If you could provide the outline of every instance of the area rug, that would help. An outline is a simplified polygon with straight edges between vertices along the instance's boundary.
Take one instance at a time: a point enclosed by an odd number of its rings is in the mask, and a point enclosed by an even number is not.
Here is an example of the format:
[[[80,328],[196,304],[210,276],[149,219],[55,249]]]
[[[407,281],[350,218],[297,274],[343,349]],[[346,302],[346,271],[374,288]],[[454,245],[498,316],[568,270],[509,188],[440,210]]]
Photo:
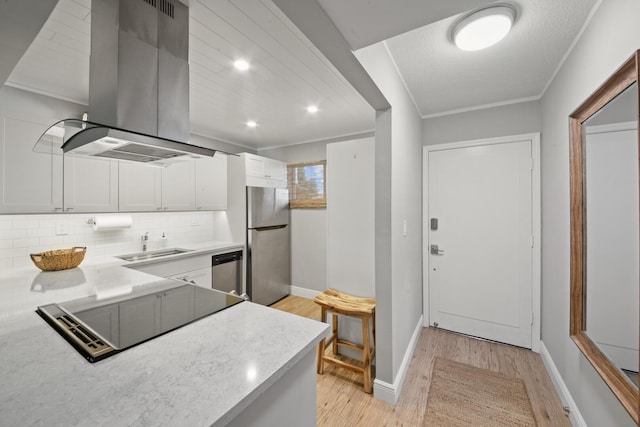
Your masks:
[[[537,426],[524,383],[521,379],[441,358],[436,358],[434,365],[423,426],[445,426],[450,427],[463,426]]]

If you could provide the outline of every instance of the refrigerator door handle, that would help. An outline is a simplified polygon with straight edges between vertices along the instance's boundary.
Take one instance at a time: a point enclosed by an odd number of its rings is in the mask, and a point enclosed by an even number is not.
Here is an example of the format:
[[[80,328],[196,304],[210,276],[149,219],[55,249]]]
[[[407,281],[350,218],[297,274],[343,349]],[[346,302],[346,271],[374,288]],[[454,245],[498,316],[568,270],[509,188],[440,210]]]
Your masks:
[[[250,229],[258,231],[266,231],[279,229],[284,228],[288,225],[287,224],[283,224],[283,225],[270,226],[266,227],[262,227],[250,228]]]

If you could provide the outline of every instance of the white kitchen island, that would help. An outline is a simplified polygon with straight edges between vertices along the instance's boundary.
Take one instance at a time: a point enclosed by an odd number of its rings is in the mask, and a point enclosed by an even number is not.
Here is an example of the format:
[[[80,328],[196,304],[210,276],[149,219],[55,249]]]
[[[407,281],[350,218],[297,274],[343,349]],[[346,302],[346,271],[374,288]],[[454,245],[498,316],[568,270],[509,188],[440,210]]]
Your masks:
[[[110,283],[114,286],[137,286],[158,279],[145,273],[121,267],[123,263],[110,260],[94,261],[77,269],[60,272],[60,278],[82,275],[85,282],[68,288],[54,288],[46,293],[32,283],[40,272],[34,267],[0,273],[0,409],[2,425],[13,426],[39,425],[196,426],[314,426],[316,422],[316,394],[315,347],[328,328],[325,324],[248,302],[243,302],[96,363],[89,363],[33,311],[38,305],[78,298]]]

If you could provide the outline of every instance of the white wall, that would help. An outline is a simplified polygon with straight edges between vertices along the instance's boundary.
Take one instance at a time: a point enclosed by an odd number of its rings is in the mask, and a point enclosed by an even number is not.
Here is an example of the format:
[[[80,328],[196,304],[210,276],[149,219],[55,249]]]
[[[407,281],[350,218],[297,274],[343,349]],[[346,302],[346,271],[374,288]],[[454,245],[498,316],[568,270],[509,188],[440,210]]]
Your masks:
[[[563,65],[542,99],[542,222],[543,226],[542,247],[542,339],[587,424],[594,426],[630,426],[634,424],[625,410],[569,337],[569,257],[570,239],[569,216],[569,138],[568,115],[620,66],[640,45],[640,27],[637,22],[640,11],[640,2],[625,0],[603,0],[576,46]]]
[[[356,56],[392,106],[390,110],[377,112],[375,152],[375,237],[377,344],[376,380],[390,384],[399,393],[403,373],[399,369],[411,356],[412,336],[420,320],[422,309],[422,211],[421,207],[422,183],[422,122],[384,45],[380,43],[358,51]],[[407,233],[402,234],[405,222]]]
[[[374,169],[375,141],[373,137],[360,140],[327,144],[327,225],[328,231],[327,254],[327,286],[355,295],[367,297],[375,297],[375,242],[374,209],[375,205],[374,184],[375,171]]]
[[[422,123],[422,137],[423,145],[431,145],[520,134],[539,133],[542,127],[541,105],[540,101],[530,101],[449,115],[424,119]]]

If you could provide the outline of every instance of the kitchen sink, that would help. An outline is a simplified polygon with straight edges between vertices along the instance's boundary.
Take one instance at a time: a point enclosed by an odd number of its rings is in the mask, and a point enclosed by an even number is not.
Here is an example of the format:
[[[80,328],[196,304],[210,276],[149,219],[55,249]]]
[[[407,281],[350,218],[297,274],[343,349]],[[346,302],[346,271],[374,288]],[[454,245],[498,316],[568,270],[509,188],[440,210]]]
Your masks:
[[[115,257],[127,261],[137,261],[153,259],[161,257],[179,254],[193,251],[189,249],[177,248],[169,248],[165,249],[140,252],[136,253],[117,256]]]

